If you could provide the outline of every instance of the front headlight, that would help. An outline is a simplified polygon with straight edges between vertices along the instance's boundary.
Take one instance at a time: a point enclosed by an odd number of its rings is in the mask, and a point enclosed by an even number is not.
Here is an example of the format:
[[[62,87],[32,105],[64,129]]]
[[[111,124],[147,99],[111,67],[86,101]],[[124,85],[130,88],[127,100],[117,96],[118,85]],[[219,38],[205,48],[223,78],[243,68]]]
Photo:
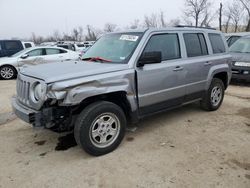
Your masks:
[[[41,83],[37,83],[34,88],[34,92],[33,90],[35,100],[38,101],[40,101],[43,97],[44,99],[45,90],[42,85]]]
[[[248,67],[250,67],[250,62],[235,62],[234,65],[235,66]]]

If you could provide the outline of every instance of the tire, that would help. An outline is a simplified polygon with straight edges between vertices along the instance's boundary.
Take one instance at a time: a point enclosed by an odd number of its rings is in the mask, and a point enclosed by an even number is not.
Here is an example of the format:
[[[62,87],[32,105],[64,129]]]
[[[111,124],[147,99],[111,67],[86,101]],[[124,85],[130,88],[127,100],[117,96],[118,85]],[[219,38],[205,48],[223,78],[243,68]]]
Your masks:
[[[225,88],[224,84],[221,80],[217,78],[213,78],[210,86],[204,97],[201,102],[201,105],[202,109],[209,111],[214,111],[218,109],[221,105],[223,101],[224,97]]]
[[[81,146],[87,153],[94,156],[98,156],[106,154],[116,149],[124,138],[126,127],[126,119],[125,115],[123,111],[120,107],[113,103],[104,101],[100,101],[89,105],[80,113],[76,121],[74,129],[74,134],[77,144]]]
[[[8,80],[13,79],[16,77],[17,73],[16,69],[14,67],[7,65],[3,65],[5,66],[0,67],[0,78],[4,80]]]

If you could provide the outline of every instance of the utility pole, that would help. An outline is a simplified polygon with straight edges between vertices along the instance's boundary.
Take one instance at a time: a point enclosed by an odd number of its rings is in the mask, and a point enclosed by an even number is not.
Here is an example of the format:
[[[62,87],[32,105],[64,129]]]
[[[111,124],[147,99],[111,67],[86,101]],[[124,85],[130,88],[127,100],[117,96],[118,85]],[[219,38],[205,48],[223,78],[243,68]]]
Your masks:
[[[219,14],[219,28],[221,32],[222,30],[222,11],[223,7],[222,3],[220,3]]]

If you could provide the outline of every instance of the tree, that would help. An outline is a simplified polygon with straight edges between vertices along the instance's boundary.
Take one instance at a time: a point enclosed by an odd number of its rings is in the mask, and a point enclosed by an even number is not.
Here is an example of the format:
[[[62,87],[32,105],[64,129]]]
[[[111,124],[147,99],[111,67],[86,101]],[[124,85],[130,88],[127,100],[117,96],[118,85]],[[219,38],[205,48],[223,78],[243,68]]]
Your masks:
[[[244,8],[247,13],[248,17],[248,21],[246,29],[246,31],[250,31],[250,1],[248,0],[239,0],[242,4]]]
[[[144,18],[144,23],[143,25],[148,28],[150,27],[157,28],[163,28],[167,26],[166,19],[165,21],[165,16],[164,12],[161,11],[159,14],[153,13],[150,15],[145,15]]]
[[[104,31],[105,33],[114,32],[116,29],[117,25],[115,24],[110,23],[106,23],[104,27]]]
[[[237,32],[238,31],[239,23],[242,17],[242,11],[243,11],[240,5],[239,7],[238,4],[236,1],[231,5],[230,4],[228,8],[231,15],[231,19],[233,23],[234,28],[234,32]]]
[[[157,14],[153,13],[149,16],[147,15],[144,16],[144,26],[148,28],[153,27],[153,28],[157,28],[158,27]]]
[[[209,16],[210,8],[211,4],[209,0],[185,0],[186,8],[184,12],[184,16],[193,18],[195,23],[195,25],[196,27],[204,25],[207,25],[209,20],[210,20]]]
[[[85,40],[90,41],[96,41],[99,36],[101,33],[102,32],[89,25],[87,25],[87,35],[85,36]]]
[[[136,29],[140,27],[140,20],[139,19],[135,19],[128,27],[130,29]]]

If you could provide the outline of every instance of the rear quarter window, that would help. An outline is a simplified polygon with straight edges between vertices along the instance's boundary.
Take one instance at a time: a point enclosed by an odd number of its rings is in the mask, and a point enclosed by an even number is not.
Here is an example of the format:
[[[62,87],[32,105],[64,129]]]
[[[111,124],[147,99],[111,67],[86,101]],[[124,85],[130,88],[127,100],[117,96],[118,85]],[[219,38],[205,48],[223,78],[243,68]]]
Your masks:
[[[220,34],[217,34],[212,33],[208,34],[211,44],[212,48],[214,54],[221,53],[227,52],[226,51],[226,49],[224,43]]]

